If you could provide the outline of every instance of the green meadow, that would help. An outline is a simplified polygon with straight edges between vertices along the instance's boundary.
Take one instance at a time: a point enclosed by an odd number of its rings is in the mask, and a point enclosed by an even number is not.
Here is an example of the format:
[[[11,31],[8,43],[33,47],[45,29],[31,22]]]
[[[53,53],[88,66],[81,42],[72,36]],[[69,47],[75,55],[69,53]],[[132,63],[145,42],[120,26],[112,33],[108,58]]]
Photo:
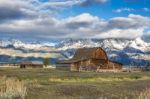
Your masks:
[[[129,73],[125,72],[119,73],[111,73],[105,72],[107,73],[86,72],[75,72],[63,71],[48,69],[30,69],[8,68],[0,68],[0,97],[3,99],[3,98],[8,99],[57,99],[150,99],[150,89],[149,91],[150,85],[150,72],[139,72]]]

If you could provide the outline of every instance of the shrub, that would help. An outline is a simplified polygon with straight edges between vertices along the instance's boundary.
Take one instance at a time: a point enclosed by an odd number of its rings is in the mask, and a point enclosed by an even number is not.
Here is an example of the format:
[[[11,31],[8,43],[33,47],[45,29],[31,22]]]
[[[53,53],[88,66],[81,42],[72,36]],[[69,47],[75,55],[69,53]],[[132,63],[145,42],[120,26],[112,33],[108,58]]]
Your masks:
[[[49,58],[45,58],[43,61],[44,66],[47,67],[49,64]]]
[[[26,86],[25,87],[25,82],[23,81],[19,81],[18,79],[14,78],[9,78],[3,77],[0,82],[0,99],[2,98],[3,99],[25,99],[25,97],[27,93]]]

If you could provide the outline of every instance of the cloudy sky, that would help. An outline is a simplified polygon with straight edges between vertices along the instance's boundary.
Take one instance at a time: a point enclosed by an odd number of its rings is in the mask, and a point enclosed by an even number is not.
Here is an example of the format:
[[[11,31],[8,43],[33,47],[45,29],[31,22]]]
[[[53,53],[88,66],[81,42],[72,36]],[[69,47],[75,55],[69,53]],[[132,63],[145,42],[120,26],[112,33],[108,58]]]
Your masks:
[[[139,37],[145,35],[147,36],[150,35],[150,0],[0,0],[0,38],[8,38],[31,39],[54,39],[77,38],[128,38],[130,39]]]

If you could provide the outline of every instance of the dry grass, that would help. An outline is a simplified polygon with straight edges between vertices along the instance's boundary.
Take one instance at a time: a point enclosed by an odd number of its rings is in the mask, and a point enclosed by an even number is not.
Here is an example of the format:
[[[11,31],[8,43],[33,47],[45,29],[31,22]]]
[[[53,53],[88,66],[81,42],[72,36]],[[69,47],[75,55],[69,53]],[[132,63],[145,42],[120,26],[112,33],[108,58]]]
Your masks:
[[[147,88],[142,92],[141,92],[138,98],[139,99],[150,99],[150,89],[148,88]]]
[[[48,79],[48,81],[53,82],[69,82],[67,83],[71,82],[75,82],[77,83],[84,82],[95,82],[106,81],[104,82],[109,81],[107,82],[114,81],[129,81],[144,80],[150,80],[150,77],[146,76],[141,77],[135,76],[131,77],[98,77],[84,78],[52,78],[52,77]]]
[[[27,93],[26,86],[25,87],[25,82],[24,81],[20,81],[16,78],[8,78],[4,76],[5,77],[0,77],[1,81],[0,82],[0,99],[2,98],[3,99],[25,99],[25,97]]]
[[[20,92],[22,96],[22,98],[29,99],[150,99],[148,96],[150,92],[149,89],[145,89],[150,87],[150,72],[145,72],[125,73],[105,73],[85,72],[75,72],[63,71],[47,69],[24,69],[10,68],[4,69],[6,68],[0,68],[0,76],[4,76],[4,75],[8,76],[11,83],[15,81],[16,80],[20,83],[22,83],[24,91]],[[2,86],[6,86],[5,81],[5,80],[7,81],[8,78],[4,77],[1,78],[0,79],[0,88],[2,84]],[[21,97],[18,94],[14,96],[18,96]],[[11,86],[17,86],[12,84]],[[4,79],[2,82],[1,79]],[[9,83],[8,86],[10,86]],[[149,98],[144,98],[147,97]]]

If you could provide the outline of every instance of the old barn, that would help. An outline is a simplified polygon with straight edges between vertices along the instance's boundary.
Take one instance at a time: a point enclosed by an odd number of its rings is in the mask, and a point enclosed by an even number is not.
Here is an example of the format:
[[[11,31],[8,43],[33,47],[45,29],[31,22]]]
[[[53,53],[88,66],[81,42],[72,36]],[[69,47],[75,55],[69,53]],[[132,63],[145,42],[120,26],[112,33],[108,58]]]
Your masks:
[[[84,48],[78,49],[75,53],[74,57],[72,59],[68,60],[59,61],[57,64],[56,69],[66,70],[77,71],[99,71],[97,72],[104,71],[111,71],[113,70],[118,71],[122,69],[122,64],[117,62],[110,61],[107,56],[106,52],[101,48],[100,47],[97,47],[93,48]]]

